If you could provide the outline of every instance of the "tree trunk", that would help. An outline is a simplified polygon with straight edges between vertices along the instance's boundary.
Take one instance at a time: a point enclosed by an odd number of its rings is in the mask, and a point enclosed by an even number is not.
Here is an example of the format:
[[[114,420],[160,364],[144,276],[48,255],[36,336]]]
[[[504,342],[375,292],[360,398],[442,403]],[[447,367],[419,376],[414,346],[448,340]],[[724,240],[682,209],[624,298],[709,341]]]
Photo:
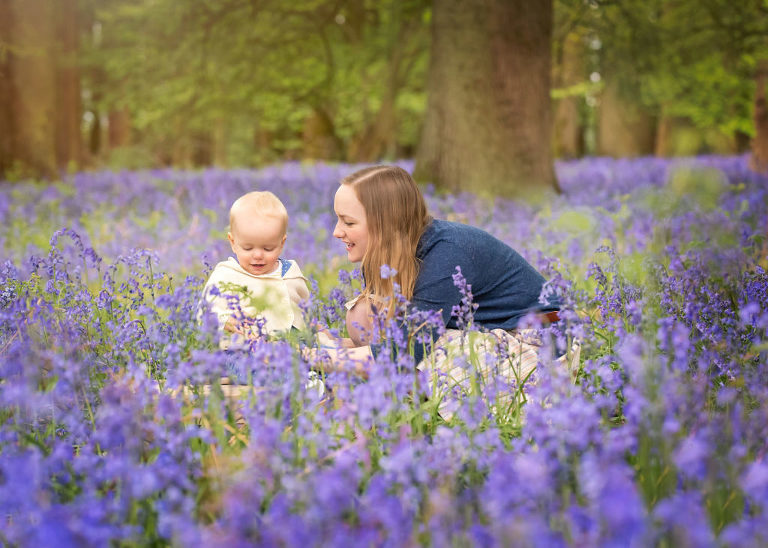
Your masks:
[[[227,150],[227,126],[224,118],[219,117],[215,119],[212,131],[212,164],[217,167],[226,167],[228,163]]]
[[[108,114],[108,140],[110,149],[127,146],[131,143],[131,121],[129,112],[125,107],[117,110],[111,110]]]
[[[55,128],[55,64],[52,57],[52,38],[55,34],[55,28],[52,4],[45,0],[10,0],[11,42],[14,49],[9,60],[12,79],[11,104],[13,135],[12,140],[13,158],[19,169],[18,175],[55,177],[57,173],[56,165]]]
[[[754,103],[754,114],[755,136],[752,141],[751,150],[750,166],[754,171],[763,172],[768,172],[768,106],[766,96],[766,78],[768,78],[768,61],[762,60],[758,65],[755,77],[756,85],[756,89]]]
[[[103,138],[102,135],[103,130],[101,116],[101,112],[95,110],[91,112],[93,118],[88,137],[88,159],[89,163],[100,155],[101,151]]]
[[[387,156],[395,156],[397,147],[397,136],[396,101],[402,84],[408,77],[413,61],[405,58],[404,44],[407,40],[407,36],[412,30],[410,23],[404,23],[398,19],[398,25],[397,32],[391,44],[388,65],[386,73],[386,81],[382,82],[383,90],[381,105],[372,121],[366,126],[363,132],[351,141],[348,153],[348,162],[369,162],[378,161]]]
[[[274,161],[276,154],[274,150],[274,136],[273,132],[267,129],[257,120],[253,126],[253,151],[254,165],[262,165]]]
[[[206,167],[212,165],[213,161],[214,145],[214,136],[212,130],[198,130],[191,133],[191,155],[190,160],[193,167]]]
[[[655,124],[653,118],[638,105],[622,97],[618,83],[614,81],[608,81],[601,96],[598,117],[598,154],[616,157],[633,157],[649,155],[655,153]]]
[[[529,2],[519,0],[442,0],[434,2],[432,17],[432,46],[428,80],[428,102],[416,163],[415,177],[420,180],[429,180],[448,190],[470,190],[486,194],[531,197],[543,190],[557,189],[552,162],[551,143],[550,67],[551,67],[552,0]]]
[[[580,118],[579,105],[583,99],[576,95],[567,95],[555,101],[553,141],[555,157],[568,158],[575,158],[584,155],[584,128]],[[568,88],[583,82],[586,78],[584,62],[584,48],[582,36],[572,32],[565,38],[554,73],[554,87],[559,88]]]
[[[56,132],[55,136],[57,165],[59,169],[65,169],[71,166],[80,167],[82,163],[82,141],[81,126],[82,112],[80,82],[80,76],[77,60],[80,32],[79,34],[77,0],[56,0],[54,13],[56,28],[56,47],[55,52],[56,66],[55,81],[56,79],[55,118]]]
[[[303,149],[304,156],[311,159],[322,160],[338,160],[341,153],[341,142],[335,132],[333,122],[330,117],[323,108],[315,107],[309,117],[304,120],[302,135]]]
[[[171,166],[183,169],[187,169],[192,167],[192,155],[193,157],[192,145],[190,142],[190,138],[186,136],[181,136],[173,142],[171,153]]]
[[[10,0],[0,0],[0,180],[6,177],[13,164],[14,157],[12,137],[14,132],[12,111],[11,109],[13,100],[11,83],[12,79],[10,61],[10,52],[6,45],[11,43],[11,29],[12,25],[10,4]]]
[[[350,142],[348,154],[348,161],[355,163],[361,163],[378,161],[394,148],[396,138],[395,105],[396,93],[386,91],[382,103],[372,122],[368,124],[363,132]]]
[[[673,118],[668,115],[665,108],[662,106],[659,120],[657,126],[655,141],[655,147],[654,154],[658,157],[669,157],[674,155],[672,140],[673,127],[674,123]]]
[[[194,147],[194,143],[192,142],[193,136],[188,127],[183,120],[177,117],[174,124],[175,133],[176,137],[170,145],[170,157],[171,161],[170,165],[178,168],[187,169],[192,167],[193,163]]]
[[[751,149],[751,137],[745,132],[741,130],[735,130],[733,135],[734,145],[734,154],[743,154],[749,152]]]

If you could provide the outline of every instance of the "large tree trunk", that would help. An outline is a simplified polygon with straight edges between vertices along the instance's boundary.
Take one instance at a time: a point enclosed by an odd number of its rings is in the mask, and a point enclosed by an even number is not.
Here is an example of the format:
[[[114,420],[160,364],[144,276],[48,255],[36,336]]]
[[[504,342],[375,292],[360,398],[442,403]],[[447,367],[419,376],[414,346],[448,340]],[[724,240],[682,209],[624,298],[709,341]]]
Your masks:
[[[551,38],[553,14],[551,0],[528,2],[520,0],[441,0],[434,3],[432,17],[432,47],[428,84],[428,101],[421,141],[417,155],[415,176],[451,190],[470,190],[488,194],[511,196],[532,196],[544,189],[556,189],[551,150],[551,113],[550,96]]]
[[[12,88],[12,80],[10,60],[10,53],[6,45],[11,42],[11,28],[12,24],[11,17],[10,0],[0,0],[0,179],[5,178],[13,164],[14,157],[12,137],[14,132],[11,106],[13,101]]]
[[[768,61],[763,60],[759,64],[757,69],[755,78],[756,82],[756,90],[754,102],[754,113],[755,135],[752,141],[751,147],[752,153],[750,160],[750,165],[753,170],[761,172],[768,172],[768,105],[766,95],[766,80],[768,77]]]
[[[55,92],[56,88],[55,65],[52,55],[52,39],[56,31],[53,14],[54,6],[46,0],[10,0],[11,40],[13,50],[9,59],[12,84],[10,103],[11,107],[13,132],[12,145],[14,162],[18,168],[18,175],[56,177],[55,130]]]
[[[607,80],[606,86],[601,94],[600,105],[598,113],[598,154],[616,157],[633,157],[649,155],[655,153],[655,143],[656,125],[652,116],[645,111],[638,105],[623,97],[616,81]]]

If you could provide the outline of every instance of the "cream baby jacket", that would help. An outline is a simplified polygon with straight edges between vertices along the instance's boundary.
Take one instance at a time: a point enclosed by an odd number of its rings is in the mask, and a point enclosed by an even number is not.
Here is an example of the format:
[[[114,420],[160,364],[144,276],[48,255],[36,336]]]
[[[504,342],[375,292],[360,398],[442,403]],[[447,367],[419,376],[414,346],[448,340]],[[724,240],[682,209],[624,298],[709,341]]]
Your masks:
[[[245,315],[251,317],[261,316],[266,321],[265,328],[269,334],[287,330],[293,327],[301,328],[305,326],[299,303],[310,296],[305,279],[296,261],[281,259],[279,267],[275,272],[262,275],[253,275],[244,270],[235,258],[231,257],[227,260],[218,263],[204,286],[203,293],[204,299],[210,304],[210,308],[218,317],[219,327],[222,332],[227,321],[233,315],[233,310],[228,307],[227,294],[236,296]],[[227,337],[222,337],[220,345],[223,349],[237,345]],[[215,285],[221,295],[213,295],[210,290]],[[235,291],[232,286],[238,286]]]

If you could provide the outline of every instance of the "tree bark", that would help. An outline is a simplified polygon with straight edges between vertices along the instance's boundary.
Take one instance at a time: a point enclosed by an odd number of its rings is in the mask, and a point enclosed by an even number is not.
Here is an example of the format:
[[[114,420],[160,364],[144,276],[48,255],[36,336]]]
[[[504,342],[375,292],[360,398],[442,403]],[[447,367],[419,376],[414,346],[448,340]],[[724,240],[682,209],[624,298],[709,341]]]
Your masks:
[[[554,128],[553,137],[555,157],[566,158],[575,158],[584,155],[584,128],[580,118],[579,105],[582,100],[579,96],[570,95],[560,98],[555,102],[554,113]],[[554,86],[558,88],[567,88],[583,82],[586,78],[584,60],[584,48],[582,36],[572,32],[565,39],[558,56],[558,62],[554,72]]]
[[[550,84],[552,16],[552,0],[525,2],[521,0],[441,0],[434,3],[432,17],[432,46],[428,80],[428,100],[421,140],[417,154],[415,175],[417,179],[433,181],[439,186],[453,191],[464,190],[503,196],[532,197],[544,190],[557,189],[552,162]]]
[[[213,148],[212,155],[212,164],[217,167],[226,167],[228,163],[227,150],[227,125],[224,119],[219,117],[215,119],[213,126],[212,133]]]
[[[77,64],[80,32],[78,18],[77,0],[56,0],[54,11],[56,30],[55,59],[56,63],[55,132],[57,167],[64,170],[71,165],[79,168],[82,164],[82,138],[81,129],[82,111],[79,64]]]
[[[331,118],[325,110],[319,107],[315,107],[310,115],[304,121],[302,134],[303,148],[303,153],[307,158],[319,160],[339,160],[341,153],[341,142],[336,134],[333,122]]]
[[[381,106],[370,124],[368,124],[362,133],[354,138],[350,143],[348,151],[348,161],[355,163],[361,163],[378,161],[389,152],[394,151],[396,140],[396,129],[395,110],[396,90],[394,92],[386,91]]]
[[[666,113],[666,109],[662,106],[659,120],[657,126],[654,147],[655,147],[654,154],[658,157],[667,157],[675,155],[672,145],[672,137],[674,121],[673,118]]]
[[[655,153],[655,122],[652,116],[646,112],[638,105],[624,98],[616,81],[606,80],[607,84],[601,96],[598,114],[598,154],[615,157],[633,157],[651,155]]]
[[[101,113],[97,110],[92,110],[93,120],[88,137],[88,159],[89,163],[100,155],[102,147],[103,136],[102,138],[103,129],[101,117]]]
[[[762,60],[758,65],[755,77],[756,85],[756,89],[754,103],[754,113],[755,135],[752,140],[751,149],[750,166],[754,171],[763,172],[768,172],[768,107],[766,95],[766,80],[768,77],[768,60]]]
[[[378,161],[387,156],[395,156],[397,148],[397,113],[396,104],[398,95],[403,84],[407,79],[413,64],[413,57],[409,58],[404,49],[407,40],[408,34],[412,32],[412,24],[398,20],[398,27],[389,49],[389,59],[386,74],[386,81],[382,82],[383,90],[381,104],[375,116],[362,132],[351,141],[348,151],[348,162],[371,162]]]
[[[191,138],[191,156],[190,160],[193,167],[206,167],[212,165],[213,161],[214,147],[214,135],[212,130],[199,130],[192,132]]]
[[[129,111],[125,108],[111,110],[108,114],[108,140],[110,149],[127,146],[131,144],[131,120]]]
[[[192,145],[188,136],[181,136],[175,140],[171,148],[171,160],[170,165],[176,167],[187,169],[192,167],[193,161],[192,159],[193,155]]]
[[[13,164],[14,157],[12,137],[14,132],[12,110],[13,97],[11,84],[12,80],[9,45],[11,41],[11,29],[12,25],[10,0],[0,0],[0,179],[5,178]]]
[[[52,4],[45,0],[10,0],[11,42],[13,49],[9,61],[12,78],[11,85],[12,139],[13,159],[20,176],[36,176],[55,177],[57,172],[55,148],[55,91],[56,87],[55,64],[52,55],[52,38],[55,34],[55,28]]]

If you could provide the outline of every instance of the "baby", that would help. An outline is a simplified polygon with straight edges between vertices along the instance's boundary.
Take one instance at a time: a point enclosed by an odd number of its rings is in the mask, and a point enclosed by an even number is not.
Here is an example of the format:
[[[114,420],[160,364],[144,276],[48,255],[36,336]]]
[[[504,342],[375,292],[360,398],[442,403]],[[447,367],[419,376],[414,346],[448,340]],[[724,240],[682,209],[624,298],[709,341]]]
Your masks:
[[[257,334],[252,332],[249,322],[242,322],[243,318],[253,318],[260,317],[263,321],[263,329],[270,334],[305,326],[299,306],[300,302],[309,296],[306,281],[296,261],[279,258],[286,240],[288,216],[285,206],[272,192],[264,191],[245,194],[236,200],[231,207],[228,240],[236,257],[217,264],[206,283],[203,292],[203,296],[217,316],[222,334],[219,345],[223,349],[247,348],[247,339]],[[241,317],[235,314],[238,302],[242,313]]]

